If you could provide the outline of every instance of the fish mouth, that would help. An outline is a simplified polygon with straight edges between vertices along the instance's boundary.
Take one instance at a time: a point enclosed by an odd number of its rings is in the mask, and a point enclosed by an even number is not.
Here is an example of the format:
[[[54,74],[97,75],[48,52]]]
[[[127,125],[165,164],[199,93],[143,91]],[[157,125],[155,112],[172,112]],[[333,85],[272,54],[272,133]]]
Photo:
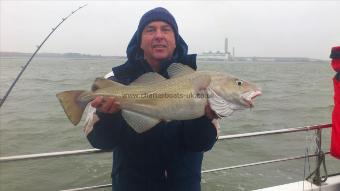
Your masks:
[[[243,102],[245,103],[246,107],[252,108],[253,106],[254,108],[254,103],[253,105],[254,100],[256,97],[261,95],[263,93],[259,90],[255,90],[257,91],[250,91],[242,94],[241,97]]]

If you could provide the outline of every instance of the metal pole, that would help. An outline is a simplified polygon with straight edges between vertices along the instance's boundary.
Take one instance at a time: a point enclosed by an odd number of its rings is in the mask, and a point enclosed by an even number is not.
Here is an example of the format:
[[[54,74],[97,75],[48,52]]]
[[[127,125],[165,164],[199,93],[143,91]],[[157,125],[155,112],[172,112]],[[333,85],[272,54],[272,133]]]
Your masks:
[[[79,10],[87,5],[86,3],[85,5],[81,6],[77,9],[76,10],[71,12],[67,17],[63,18],[62,19],[62,20],[56,27],[52,28],[52,30],[43,41],[39,46],[38,45],[36,50],[27,62],[22,68],[20,72],[14,81],[11,85],[2,99],[0,99],[0,109],[1,107],[7,98],[17,82],[18,81],[25,70],[30,63],[31,61],[43,45],[54,32],[60,25],[72,15]]]
[[[110,187],[113,185],[111,184],[104,184],[104,185],[88,186],[88,187],[72,188],[73,189],[59,190],[62,191],[78,191],[89,190],[93,190],[101,188],[105,188]]]
[[[219,141],[226,140],[237,139],[242,138],[253,137],[278,134],[289,133],[297,132],[314,130],[319,129],[321,132],[321,129],[325,128],[329,128],[333,125],[329,124],[325,124],[321,125],[317,125],[302,127],[291,128],[276,130],[257,132],[239,134],[231,135],[220,136],[218,139]],[[85,150],[80,150],[66,151],[58,152],[40,153],[34,154],[20,155],[12,156],[0,157],[0,163],[3,162],[8,162],[21,160],[40,159],[44,158],[57,157],[69,155],[91,154],[100,152],[104,152],[97,149],[83,149]]]
[[[231,135],[227,135],[219,136],[218,140],[228,139],[228,140],[232,139],[236,139],[243,138],[260,136],[269,135],[281,134],[288,133],[306,131],[316,130],[318,129],[329,128],[333,125],[331,124],[323,124],[321,125],[314,125],[310,126],[300,127],[291,128],[274,130],[264,131],[255,132],[249,133],[237,134]]]
[[[21,155],[4,157],[0,157],[0,162],[9,162],[23,160],[39,159],[48,158],[62,157],[66,156],[77,155],[91,154],[98,153],[106,152],[105,151],[97,149],[85,149],[83,150],[64,151],[56,152],[41,153],[35,154]]]
[[[278,159],[271,160],[258,162],[245,164],[232,166],[219,168],[214,169],[206,170],[201,171],[202,174],[209,173],[217,172],[222,171],[235,169],[240,168],[249,167],[253,166],[269,164],[279,162],[281,162],[293,160],[302,159],[306,157],[318,157],[318,155],[314,154],[312,155],[304,156],[306,155],[300,156],[295,156],[286,158]],[[113,185],[111,184],[106,184],[104,185],[100,185],[85,187],[74,188],[63,190],[59,190],[62,191],[75,191],[92,190],[100,188],[110,187]],[[324,154],[328,154],[331,152],[327,152]]]
[[[276,159],[265,161],[251,163],[238,165],[225,167],[201,171],[201,173],[206,173],[222,171],[226,170],[230,170],[240,168],[255,166],[269,164],[273,163],[282,162],[293,160],[302,159],[308,157],[318,157],[317,153],[312,155],[307,155],[295,156],[283,158]],[[330,152],[326,152],[325,154],[330,154]]]
[[[218,140],[225,140],[230,139],[251,137],[255,136],[272,135],[277,134],[297,132],[304,131],[317,130],[317,149],[314,155],[302,156],[296,156],[265,161],[258,162],[238,165],[207,170],[203,170],[202,173],[218,172],[219,171],[228,170],[252,166],[261,165],[279,162],[300,159],[307,157],[312,157],[316,156],[318,158],[318,162],[320,165],[322,160],[320,155],[326,155],[331,153],[329,152],[323,153],[321,150],[321,133],[323,128],[327,128],[331,127],[331,124],[324,124],[322,125],[317,125],[302,127],[284,129],[278,130],[259,132],[241,134],[225,136]],[[100,153],[105,151],[97,149],[86,149],[84,150],[67,151],[57,152],[43,153],[27,155],[12,156],[6,157],[0,157],[0,162],[6,162],[22,160],[36,159],[41,158],[60,157],[65,156],[87,154]],[[70,191],[91,190],[101,188],[110,187],[112,184],[104,184],[106,185],[101,185],[79,188],[75,188],[62,191]],[[322,181],[320,174],[320,166],[318,166],[318,174],[316,182],[321,182],[317,185],[320,185]]]

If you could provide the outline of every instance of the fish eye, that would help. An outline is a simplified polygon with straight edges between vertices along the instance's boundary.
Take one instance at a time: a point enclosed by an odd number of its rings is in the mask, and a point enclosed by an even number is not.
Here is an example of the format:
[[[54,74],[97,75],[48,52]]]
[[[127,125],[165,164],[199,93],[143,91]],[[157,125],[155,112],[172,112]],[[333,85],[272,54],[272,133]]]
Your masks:
[[[241,80],[236,80],[236,82],[238,86],[242,86],[243,85],[243,81]]]

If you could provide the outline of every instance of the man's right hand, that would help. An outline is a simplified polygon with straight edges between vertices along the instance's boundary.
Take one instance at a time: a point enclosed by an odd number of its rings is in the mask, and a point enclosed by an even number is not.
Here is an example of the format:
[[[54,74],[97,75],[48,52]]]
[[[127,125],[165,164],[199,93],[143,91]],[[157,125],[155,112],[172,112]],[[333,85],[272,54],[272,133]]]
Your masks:
[[[95,108],[99,111],[105,113],[116,113],[120,111],[120,105],[118,101],[113,97],[108,97],[98,96],[91,102],[91,106]]]

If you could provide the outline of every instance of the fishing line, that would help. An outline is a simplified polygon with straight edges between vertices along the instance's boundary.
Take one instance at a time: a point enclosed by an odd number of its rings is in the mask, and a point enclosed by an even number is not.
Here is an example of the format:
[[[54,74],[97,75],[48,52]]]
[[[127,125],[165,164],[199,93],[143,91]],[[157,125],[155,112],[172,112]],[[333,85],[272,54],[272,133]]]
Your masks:
[[[2,99],[0,99],[0,108],[1,108],[3,104],[6,100],[12,90],[17,82],[20,78],[23,73],[32,60],[43,45],[48,39],[56,30],[59,26],[71,16],[79,10],[88,5],[86,3],[85,5],[78,7],[79,8],[73,11],[67,16],[61,19],[63,20],[57,24],[42,42],[39,46],[38,44],[36,51],[35,51],[27,62],[22,68],[20,72],[17,76],[13,83],[11,85]]]

